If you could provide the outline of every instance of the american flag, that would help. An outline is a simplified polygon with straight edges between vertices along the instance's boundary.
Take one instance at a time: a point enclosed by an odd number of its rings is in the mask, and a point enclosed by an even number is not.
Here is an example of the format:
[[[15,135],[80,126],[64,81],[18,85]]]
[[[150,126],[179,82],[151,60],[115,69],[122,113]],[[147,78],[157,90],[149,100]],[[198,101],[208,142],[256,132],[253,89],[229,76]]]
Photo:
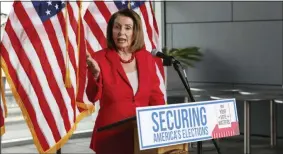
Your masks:
[[[107,24],[112,14],[116,12],[121,9],[130,8],[137,12],[140,16],[142,20],[144,37],[145,41],[146,50],[151,51],[156,48],[160,49],[159,36],[158,28],[157,24],[152,7],[152,3],[148,1],[147,2],[143,1],[127,1],[124,0],[120,1],[94,1],[90,3],[88,8],[84,16],[85,25],[85,29],[87,49],[90,53],[95,52],[107,47],[106,38],[106,32]],[[164,100],[166,101],[165,85],[164,78],[164,73],[163,69],[162,62],[158,57],[156,60],[157,74],[160,80],[160,88],[164,95]]]
[[[80,2],[48,1],[18,1],[13,4],[5,29],[1,46],[1,55],[3,59],[1,63],[15,98],[22,111],[33,137],[35,145],[40,153],[46,153],[53,152],[63,146],[76,128],[76,124],[84,117],[89,114],[94,110],[92,103],[88,100],[84,90],[86,86],[86,53],[83,24],[80,13]],[[70,86],[64,85],[70,80]]]

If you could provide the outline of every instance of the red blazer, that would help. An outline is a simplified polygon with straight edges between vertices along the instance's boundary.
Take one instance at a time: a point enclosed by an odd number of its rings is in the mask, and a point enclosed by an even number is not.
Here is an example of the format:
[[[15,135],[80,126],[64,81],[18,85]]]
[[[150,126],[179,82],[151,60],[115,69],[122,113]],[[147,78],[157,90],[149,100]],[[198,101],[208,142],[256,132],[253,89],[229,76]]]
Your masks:
[[[95,80],[89,70],[88,76],[89,80],[87,87],[87,95],[89,99],[93,102],[100,100],[100,109],[96,121],[94,129],[94,133],[92,139],[91,147],[94,149],[95,140],[99,140],[96,137],[96,132],[97,128],[119,121],[126,118],[134,116],[136,113],[136,107],[148,106],[153,105],[165,105],[164,95],[160,89],[160,82],[158,77],[156,71],[155,61],[152,55],[147,51],[143,49],[136,52],[135,56],[137,65],[138,77],[138,89],[135,96],[133,90],[120,62],[120,58],[118,54],[115,50],[104,49],[91,55],[99,64],[101,70],[99,78],[97,81]]]

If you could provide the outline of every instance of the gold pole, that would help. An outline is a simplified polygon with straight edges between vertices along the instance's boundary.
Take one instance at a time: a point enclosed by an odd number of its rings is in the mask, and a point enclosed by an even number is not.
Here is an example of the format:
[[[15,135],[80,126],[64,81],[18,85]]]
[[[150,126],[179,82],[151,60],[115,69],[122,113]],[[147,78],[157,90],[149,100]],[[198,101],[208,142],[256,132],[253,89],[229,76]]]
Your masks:
[[[78,27],[77,31],[78,37],[78,41],[77,48],[78,54],[79,64],[80,62],[80,53],[81,37],[81,30],[80,32],[81,28],[81,15],[82,5],[81,0],[79,0],[79,10],[78,15],[79,13],[78,23]],[[78,93],[79,81],[79,67],[77,67],[77,75],[76,73],[77,81],[77,91]]]
[[[80,53],[81,37],[81,15],[82,5],[81,0],[79,0],[79,10],[78,15],[79,13],[78,24],[78,30],[77,28],[78,40],[77,48],[78,54],[77,52],[78,56],[78,64],[76,78],[76,93],[75,97],[74,110],[74,122],[76,122],[76,100],[78,92],[79,84],[79,71],[80,67],[79,69],[80,59]]]
[[[65,81],[65,86],[66,88],[70,88],[71,86],[70,72],[69,63],[70,59],[69,61],[68,47],[69,43],[68,38],[68,3],[66,3],[65,18],[65,22],[66,26],[65,24],[66,32],[65,38],[66,44],[66,61],[65,59],[66,64],[66,68]]]

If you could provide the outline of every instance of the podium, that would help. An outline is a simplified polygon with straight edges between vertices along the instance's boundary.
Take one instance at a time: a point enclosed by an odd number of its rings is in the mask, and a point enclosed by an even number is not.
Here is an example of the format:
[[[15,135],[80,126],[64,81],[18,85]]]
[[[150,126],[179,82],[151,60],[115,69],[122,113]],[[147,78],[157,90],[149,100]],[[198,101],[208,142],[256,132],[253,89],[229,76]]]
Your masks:
[[[189,154],[188,149],[188,145],[187,143],[183,144],[169,146],[156,148],[152,149],[142,150],[140,150],[139,145],[138,131],[137,128],[136,117],[134,116],[111,124],[98,128],[98,132],[116,129],[130,128],[134,130],[134,140],[133,138],[134,146],[134,153],[132,154]]]

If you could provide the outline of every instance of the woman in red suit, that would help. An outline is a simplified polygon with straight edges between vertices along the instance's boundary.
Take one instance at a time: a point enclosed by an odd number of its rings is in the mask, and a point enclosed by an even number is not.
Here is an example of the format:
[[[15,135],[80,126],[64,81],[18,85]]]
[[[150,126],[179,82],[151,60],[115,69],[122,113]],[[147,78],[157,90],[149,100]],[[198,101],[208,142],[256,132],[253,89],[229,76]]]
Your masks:
[[[129,9],[125,9],[119,11],[112,15],[109,21],[107,29],[107,42],[108,48],[94,53],[86,59],[89,67],[89,81],[87,87],[87,94],[89,99],[93,102],[100,100],[100,108],[95,125],[91,142],[90,148],[94,150],[97,154],[133,154],[134,150],[133,135],[132,129],[130,128],[126,130],[110,130],[99,132],[96,131],[99,128],[124,119],[135,116],[136,112],[136,107],[155,105],[164,105],[165,103],[164,96],[159,87],[160,86],[160,82],[156,73],[155,61],[151,54],[144,49],[144,40],[141,20],[138,14]]]

